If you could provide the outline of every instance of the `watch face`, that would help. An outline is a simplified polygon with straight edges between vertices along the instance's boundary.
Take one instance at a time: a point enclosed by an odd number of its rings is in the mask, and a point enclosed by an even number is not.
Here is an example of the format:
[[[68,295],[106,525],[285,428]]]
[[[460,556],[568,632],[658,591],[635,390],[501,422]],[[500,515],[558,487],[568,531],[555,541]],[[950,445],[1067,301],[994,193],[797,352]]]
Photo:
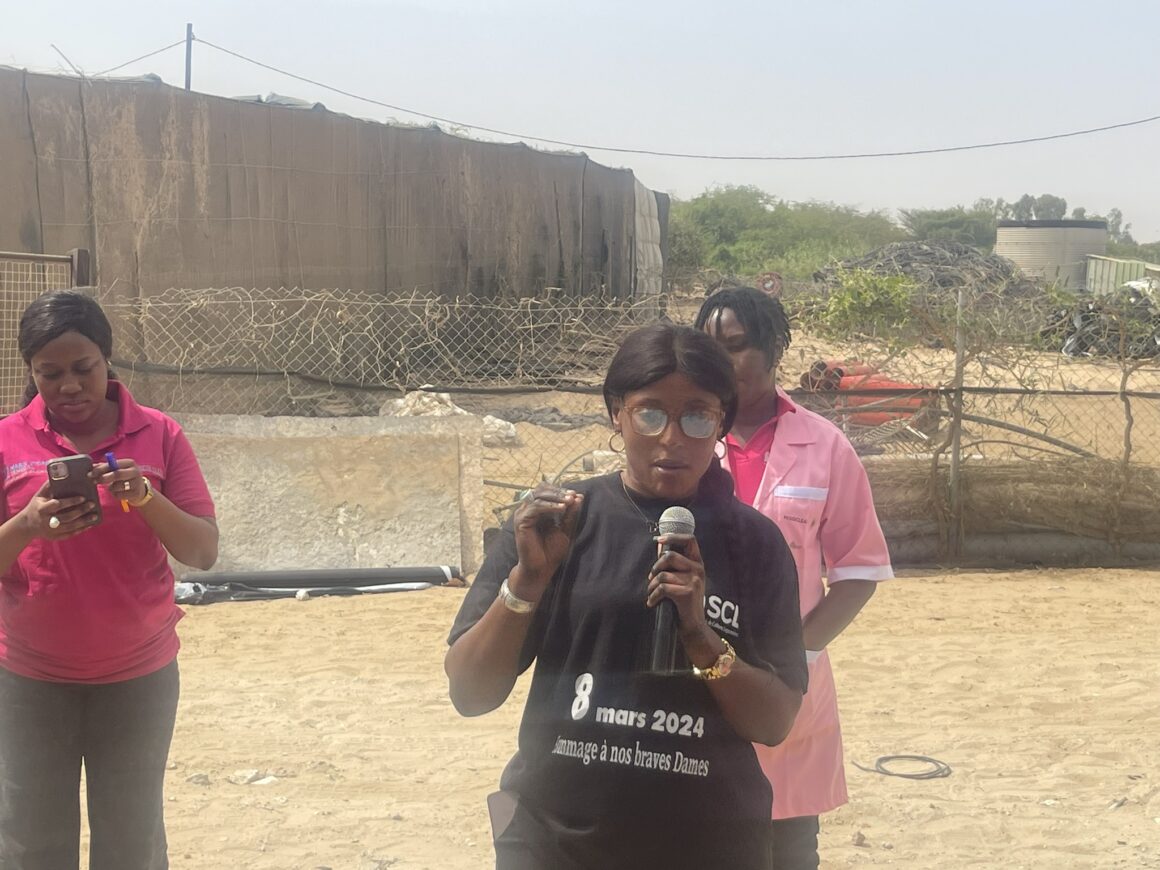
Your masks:
[[[736,660],[736,653],[732,646],[725,640],[726,650],[718,659],[715,665],[715,669],[722,678],[729,674]]]

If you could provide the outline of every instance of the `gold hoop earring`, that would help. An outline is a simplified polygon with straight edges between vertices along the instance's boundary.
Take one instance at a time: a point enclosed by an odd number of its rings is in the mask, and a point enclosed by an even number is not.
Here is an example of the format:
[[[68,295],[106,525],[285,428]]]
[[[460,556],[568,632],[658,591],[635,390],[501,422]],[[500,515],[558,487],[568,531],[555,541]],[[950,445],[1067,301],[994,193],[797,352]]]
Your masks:
[[[615,430],[609,435],[608,444],[609,450],[620,455],[624,453],[624,440],[622,432],[619,430]],[[613,445],[613,439],[618,436],[621,436],[621,445],[619,449]]]

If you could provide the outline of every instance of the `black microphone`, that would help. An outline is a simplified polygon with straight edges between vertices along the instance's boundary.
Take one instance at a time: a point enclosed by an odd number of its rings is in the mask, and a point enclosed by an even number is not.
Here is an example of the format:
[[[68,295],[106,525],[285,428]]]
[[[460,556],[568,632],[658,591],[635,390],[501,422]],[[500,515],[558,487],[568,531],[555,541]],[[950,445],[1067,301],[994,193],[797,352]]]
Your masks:
[[[669,675],[674,674],[676,667],[677,639],[676,627],[677,619],[676,603],[665,597],[655,607],[653,635],[649,671],[654,674]],[[684,507],[673,506],[666,509],[659,519],[658,530],[660,535],[672,534],[693,535],[695,527],[694,515]],[[683,553],[683,545],[671,542],[664,545],[662,552],[674,551]]]

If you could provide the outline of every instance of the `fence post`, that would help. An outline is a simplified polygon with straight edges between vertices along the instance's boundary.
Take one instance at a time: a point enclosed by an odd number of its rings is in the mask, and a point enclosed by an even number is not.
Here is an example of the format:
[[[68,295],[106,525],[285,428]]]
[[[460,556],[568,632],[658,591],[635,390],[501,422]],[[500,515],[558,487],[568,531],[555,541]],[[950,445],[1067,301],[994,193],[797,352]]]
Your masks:
[[[91,265],[90,251],[83,248],[70,249],[68,253],[71,259],[72,287],[83,287],[92,286]]]
[[[185,90],[190,92],[191,88],[192,45],[194,38],[192,23],[187,23],[186,28],[185,51]]]
[[[950,525],[948,537],[949,555],[956,558],[962,554],[962,492],[961,469],[961,446],[965,357],[965,343],[963,328],[964,287],[960,285],[957,296],[956,309],[954,387],[952,402],[950,470],[949,477]]]

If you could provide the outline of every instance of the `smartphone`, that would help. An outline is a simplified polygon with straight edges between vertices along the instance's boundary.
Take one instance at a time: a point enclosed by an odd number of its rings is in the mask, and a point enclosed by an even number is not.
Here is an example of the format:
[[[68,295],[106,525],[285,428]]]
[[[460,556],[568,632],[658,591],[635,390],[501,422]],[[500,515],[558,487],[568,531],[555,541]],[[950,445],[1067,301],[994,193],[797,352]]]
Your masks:
[[[87,455],[79,454],[51,460],[47,463],[50,493],[56,499],[80,496],[93,504],[97,521],[101,520],[101,506],[96,483],[88,476],[93,467],[92,458]]]

